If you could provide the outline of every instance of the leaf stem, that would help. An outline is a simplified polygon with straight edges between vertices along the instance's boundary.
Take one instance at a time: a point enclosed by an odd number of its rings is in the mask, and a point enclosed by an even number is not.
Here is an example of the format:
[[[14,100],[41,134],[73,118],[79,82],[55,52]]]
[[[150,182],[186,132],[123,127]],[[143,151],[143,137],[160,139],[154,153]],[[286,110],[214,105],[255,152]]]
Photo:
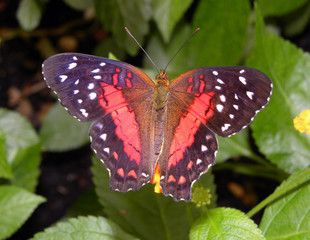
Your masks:
[[[278,198],[282,195],[290,190],[292,190],[294,186],[295,186],[299,183],[297,182],[304,182],[307,177],[309,178],[310,172],[310,167],[304,171],[301,175],[297,177],[293,180],[286,183],[278,188],[274,193],[270,195],[265,199],[257,205],[250,211],[247,214],[248,217],[251,217],[261,210],[261,209],[265,207],[270,203]]]
[[[289,175],[279,169],[271,167],[271,165],[270,164],[265,166],[249,164],[232,163],[224,162],[213,167],[213,170],[217,171],[222,170],[226,170],[226,169],[234,171],[239,173],[257,177],[262,177],[274,180],[280,182],[281,182],[286,179]]]

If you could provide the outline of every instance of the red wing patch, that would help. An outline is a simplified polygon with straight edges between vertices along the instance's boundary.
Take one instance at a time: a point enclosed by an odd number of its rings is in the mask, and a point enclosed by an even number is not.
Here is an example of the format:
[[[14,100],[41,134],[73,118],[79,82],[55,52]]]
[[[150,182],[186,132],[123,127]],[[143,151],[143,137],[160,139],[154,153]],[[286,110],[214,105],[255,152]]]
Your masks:
[[[194,140],[194,136],[200,126],[201,121],[188,112],[182,116],[179,123],[175,130],[169,153],[168,166],[168,170],[172,165],[175,166],[182,159],[184,154],[185,150],[193,144]],[[201,113],[205,113],[205,118],[203,118],[204,122],[202,123],[206,124],[207,120],[213,115],[213,111],[212,98],[215,93],[211,92],[207,94],[206,93],[202,94],[194,99],[193,103],[189,106],[190,111]]]
[[[99,100],[100,104],[104,109],[107,113],[113,109],[117,106],[118,110],[111,111],[111,116],[116,126],[115,132],[118,137],[123,141],[125,153],[129,156],[130,160],[134,160],[139,166],[141,158],[141,143],[139,133],[139,126],[135,119],[135,113],[128,108],[128,103],[123,96],[121,91],[116,89],[115,86],[108,85],[102,82],[103,93]],[[118,108],[123,105],[125,107]]]
[[[167,168],[162,167],[161,185],[164,196],[170,195],[177,201],[183,200],[188,201],[191,199],[191,192],[192,184],[197,180],[198,180],[201,174],[206,172],[215,162],[215,155],[217,151],[217,141],[214,134],[203,124],[201,122],[191,139],[192,144],[187,146],[181,145],[182,141],[179,139],[180,135],[175,135],[173,144],[176,144],[173,148],[177,149],[176,153],[169,157]],[[164,158],[160,158],[159,161],[164,162]],[[163,152],[168,151],[164,146]],[[198,118],[194,122],[199,123]],[[166,166],[163,162],[161,166]],[[175,156],[175,160],[171,159]]]

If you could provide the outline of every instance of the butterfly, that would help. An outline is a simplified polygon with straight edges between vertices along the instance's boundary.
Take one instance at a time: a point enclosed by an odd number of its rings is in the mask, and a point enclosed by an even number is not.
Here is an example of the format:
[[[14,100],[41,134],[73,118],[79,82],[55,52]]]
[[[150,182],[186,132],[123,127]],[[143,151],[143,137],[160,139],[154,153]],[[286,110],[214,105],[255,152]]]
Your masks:
[[[163,69],[156,77],[155,82],[143,72],[130,64],[105,58],[77,53],[63,53],[52,56],[43,62],[42,73],[47,84],[55,93],[66,110],[74,117],[83,122],[92,122],[89,133],[91,142],[91,147],[110,173],[110,189],[122,192],[132,190],[136,191],[153,179],[155,168],[159,170],[160,186],[164,195],[173,197],[175,201],[185,200],[190,202],[193,183],[215,163],[215,157],[218,147],[216,136],[228,137],[240,131],[251,123],[258,112],[268,104],[272,91],[272,82],[267,76],[258,70],[247,67],[203,67],[194,69],[182,74],[170,82],[169,77]]]

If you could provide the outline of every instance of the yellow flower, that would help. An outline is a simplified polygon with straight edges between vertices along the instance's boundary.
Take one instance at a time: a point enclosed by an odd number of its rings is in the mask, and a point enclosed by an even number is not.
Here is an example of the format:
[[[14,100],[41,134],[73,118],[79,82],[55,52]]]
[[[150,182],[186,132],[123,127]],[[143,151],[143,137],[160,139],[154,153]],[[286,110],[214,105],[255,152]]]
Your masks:
[[[310,134],[310,109],[308,109],[300,113],[299,117],[295,117],[293,121],[294,125],[295,128],[302,133],[306,132],[307,130],[307,134]]]

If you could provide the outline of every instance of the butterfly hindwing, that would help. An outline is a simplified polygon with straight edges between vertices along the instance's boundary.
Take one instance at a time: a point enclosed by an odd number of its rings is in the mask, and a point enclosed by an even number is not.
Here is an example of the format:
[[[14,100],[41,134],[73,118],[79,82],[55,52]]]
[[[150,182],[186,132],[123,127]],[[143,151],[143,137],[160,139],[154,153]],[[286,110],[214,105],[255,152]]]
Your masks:
[[[159,158],[159,165],[161,172],[161,186],[164,194],[173,196],[176,201],[184,200],[189,201],[191,197],[191,188],[193,183],[215,163],[215,156],[218,148],[215,134],[205,126],[206,119],[202,120],[198,118],[189,111],[187,106],[191,105],[195,106],[203,101],[205,104],[203,109],[199,111],[208,112],[207,117],[212,117],[211,103],[212,95],[202,95],[201,98],[192,94],[181,100],[174,95],[172,93],[167,102],[167,114],[165,120],[165,137],[162,152]]]

